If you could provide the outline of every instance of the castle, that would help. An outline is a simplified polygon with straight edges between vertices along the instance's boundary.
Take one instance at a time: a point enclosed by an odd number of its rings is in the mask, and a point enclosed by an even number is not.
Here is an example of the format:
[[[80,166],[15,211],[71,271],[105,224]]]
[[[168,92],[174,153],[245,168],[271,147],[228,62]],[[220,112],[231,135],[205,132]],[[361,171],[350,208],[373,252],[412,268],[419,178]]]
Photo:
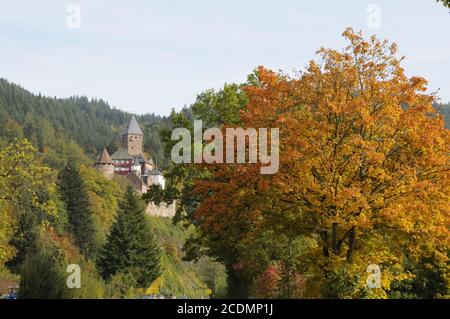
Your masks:
[[[160,185],[164,190],[165,186],[165,179],[161,172],[156,169],[151,156],[146,156],[143,151],[143,139],[144,135],[135,117],[133,115],[130,122],[123,132],[121,138],[121,146],[111,157],[105,147],[104,151],[93,166],[104,175],[107,179],[112,179],[115,174],[127,177],[134,189],[141,194],[145,193],[150,185]],[[164,204],[156,205],[150,203],[147,208],[147,213],[157,216],[172,217],[175,213],[175,205],[173,204],[168,206]]]

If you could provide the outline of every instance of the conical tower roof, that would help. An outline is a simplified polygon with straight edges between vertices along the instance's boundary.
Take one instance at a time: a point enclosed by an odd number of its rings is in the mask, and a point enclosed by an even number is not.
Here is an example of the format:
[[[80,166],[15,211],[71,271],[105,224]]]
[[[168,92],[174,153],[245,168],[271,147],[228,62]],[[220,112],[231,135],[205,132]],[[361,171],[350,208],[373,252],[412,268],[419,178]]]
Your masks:
[[[163,175],[159,170],[155,169],[151,171],[150,170],[149,175],[161,175],[161,176]]]
[[[105,147],[105,149],[104,149],[101,157],[98,161],[97,164],[113,164],[113,162],[108,152]]]
[[[126,128],[123,133],[123,135],[128,134],[132,134],[143,135],[143,133],[134,115],[133,115],[128,126]]]
[[[140,166],[141,165],[136,157],[135,160],[133,162],[133,166]]]

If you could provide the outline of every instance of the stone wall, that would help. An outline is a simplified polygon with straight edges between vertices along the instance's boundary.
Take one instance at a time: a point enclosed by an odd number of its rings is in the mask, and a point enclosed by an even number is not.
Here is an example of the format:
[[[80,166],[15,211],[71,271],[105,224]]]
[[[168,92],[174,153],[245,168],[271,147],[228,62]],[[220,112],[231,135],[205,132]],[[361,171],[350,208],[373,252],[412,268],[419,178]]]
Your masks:
[[[176,204],[175,202],[170,205],[166,205],[165,203],[162,203],[158,206],[153,203],[149,203],[146,209],[146,213],[152,216],[163,217],[167,217],[171,218],[174,217],[176,209]]]
[[[110,164],[95,164],[94,167],[96,169],[106,177],[104,178],[111,179],[112,179],[114,175],[114,165]]]
[[[139,135],[129,134],[123,136],[123,144],[131,156],[140,155],[143,153],[143,147],[142,149],[143,141],[143,136]]]
[[[144,193],[147,191],[147,187],[146,186],[143,182],[142,179],[133,173],[131,173],[127,175],[127,177],[131,183],[133,188],[140,194]]]

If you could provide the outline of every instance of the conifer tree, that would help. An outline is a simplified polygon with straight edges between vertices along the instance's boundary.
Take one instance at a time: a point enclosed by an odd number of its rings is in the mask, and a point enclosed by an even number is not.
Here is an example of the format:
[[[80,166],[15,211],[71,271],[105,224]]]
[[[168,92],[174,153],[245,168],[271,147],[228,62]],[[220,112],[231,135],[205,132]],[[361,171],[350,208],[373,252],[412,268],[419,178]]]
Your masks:
[[[138,287],[143,288],[149,287],[152,282],[159,277],[161,273],[160,260],[160,249],[153,234],[144,212],[143,208],[139,199],[131,187],[128,187],[122,200],[119,204],[119,211],[115,222],[112,227],[105,246],[101,249],[98,265],[101,271],[103,278],[108,279],[117,274],[131,274],[134,278]]]
[[[68,217],[68,221],[67,230],[73,235],[75,243],[83,254],[88,257],[91,257],[95,252],[96,248],[95,235],[95,231],[93,223],[93,219],[88,194],[81,176],[79,170],[71,164],[68,164],[60,173],[58,177],[58,187],[61,198],[66,206]]]
[[[45,252],[41,251],[37,251],[29,256],[21,266],[21,272],[20,270],[21,279],[19,293],[21,298],[30,299],[68,299],[72,297],[70,289],[67,288],[66,283],[66,276],[62,266],[57,263],[52,256]]]

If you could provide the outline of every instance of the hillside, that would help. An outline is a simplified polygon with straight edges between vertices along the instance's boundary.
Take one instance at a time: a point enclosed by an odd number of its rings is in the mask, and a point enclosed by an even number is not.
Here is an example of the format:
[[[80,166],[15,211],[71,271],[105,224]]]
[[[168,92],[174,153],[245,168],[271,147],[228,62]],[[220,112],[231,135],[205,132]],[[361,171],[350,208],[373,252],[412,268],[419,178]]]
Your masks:
[[[35,142],[37,146],[48,145],[48,131],[51,130],[57,136],[61,135],[70,139],[83,149],[87,155],[93,158],[105,147],[116,148],[120,137],[121,130],[128,122],[131,114],[118,109],[112,108],[102,99],[90,99],[76,96],[68,98],[45,97],[40,94],[36,95],[17,85],[9,82],[5,79],[0,79],[0,137],[16,137],[20,134]],[[136,117],[143,128],[146,138],[144,142],[145,150],[153,155],[159,163],[165,162],[162,143],[158,133],[171,125],[169,118],[149,113]],[[436,109],[444,115],[447,127],[450,127],[450,104],[435,104]],[[151,102],[149,106],[151,110]]]
[[[23,136],[30,140],[42,151],[46,146],[52,148],[61,148],[61,138],[65,142],[72,141],[80,147],[88,157],[93,158],[106,147],[113,149],[117,148],[121,131],[129,120],[131,114],[111,107],[102,100],[90,99],[76,96],[64,99],[47,97],[33,94],[19,86],[0,78],[0,137],[9,141],[14,138]],[[152,114],[146,114],[137,117],[143,128],[146,138],[144,142],[145,151],[151,154],[158,163],[165,163],[162,144],[159,135],[159,131],[171,123],[168,118]]]
[[[172,296],[194,298],[208,297],[214,288],[216,297],[224,297],[226,293],[226,277],[224,267],[220,264],[212,261],[207,257],[203,257],[196,263],[181,260],[183,256],[182,247],[186,239],[193,229],[184,230],[180,225],[174,226],[169,218],[149,217],[150,223],[163,249],[162,262],[164,270],[161,276],[146,293],[152,294],[163,294],[167,296]]]
[[[122,129],[129,121],[131,114],[111,107],[102,100],[90,100],[85,97],[73,97],[65,99],[46,97],[34,94],[4,79],[0,79],[0,144],[2,148],[23,138],[28,139],[36,150],[37,163],[50,167],[50,174],[44,178],[49,188],[43,197],[50,196],[56,204],[57,216],[52,222],[53,230],[38,240],[39,235],[33,235],[22,239],[24,233],[33,232],[36,225],[21,226],[14,235],[10,229],[0,227],[0,234],[7,231],[15,239],[9,243],[17,249],[17,255],[8,261],[8,268],[13,272],[18,271],[18,265],[23,264],[29,244],[35,241],[47,243],[59,251],[68,261],[79,255],[67,232],[67,213],[65,205],[59,200],[56,187],[58,172],[65,167],[66,163],[73,163],[80,167],[80,172],[88,193],[90,205],[93,213],[93,223],[95,231],[94,240],[99,246],[103,244],[117,216],[118,204],[129,182],[126,178],[117,175],[111,182],[91,167],[94,158],[105,146],[112,152],[119,146]],[[205,257],[196,263],[183,261],[182,245],[192,229],[187,230],[179,225],[173,225],[171,219],[148,217],[149,221],[158,241],[162,253],[161,257],[162,273],[160,277],[146,292],[147,294],[193,298],[207,297],[214,291],[215,295],[225,294],[225,273],[222,266]],[[144,132],[144,150],[151,155],[161,169],[166,162],[159,132],[171,124],[168,118],[150,114],[137,116]],[[84,266],[90,269],[89,285],[78,294],[80,298],[97,298],[111,293],[88,264]],[[12,274],[0,264],[0,278],[11,278],[19,280],[19,276]],[[7,167],[9,162],[1,162],[0,167]],[[5,244],[0,249],[1,257]]]

